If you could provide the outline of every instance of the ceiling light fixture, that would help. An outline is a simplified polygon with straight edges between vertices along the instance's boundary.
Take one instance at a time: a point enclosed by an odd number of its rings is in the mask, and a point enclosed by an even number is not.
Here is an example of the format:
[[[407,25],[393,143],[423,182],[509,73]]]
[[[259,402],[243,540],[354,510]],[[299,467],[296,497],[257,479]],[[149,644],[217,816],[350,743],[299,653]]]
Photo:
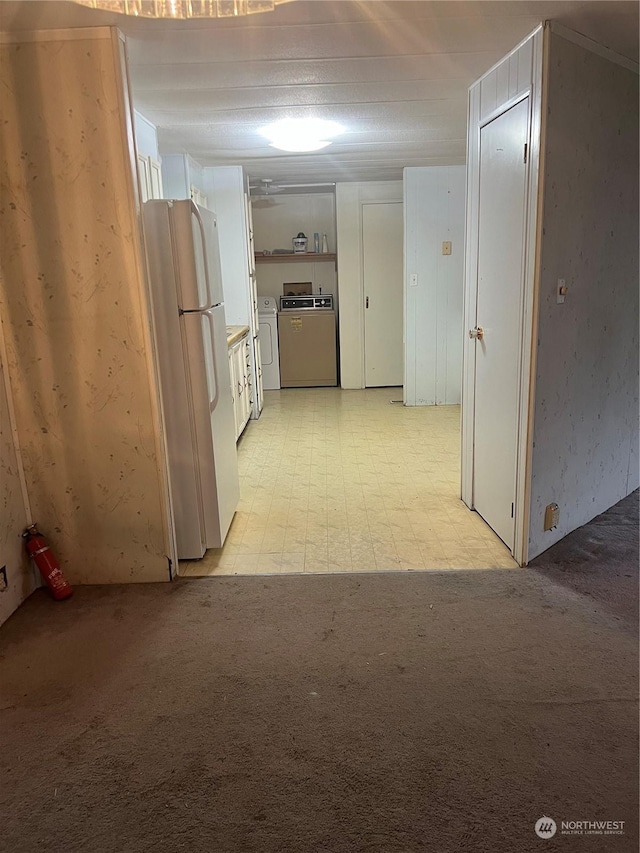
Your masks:
[[[302,138],[297,138],[291,139],[285,137],[281,138],[275,138],[270,144],[271,147],[287,152],[308,152],[322,150],[330,145],[332,141],[326,140],[321,140]]]
[[[73,0],[78,4],[105,11],[133,16],[163,19],[186,19],[239,17],[251,14],[273,11],[276,6],[293,0]]]
[[[321,150],[331,144],[332,138],[344,132],[345,128],[336,122],[314,118],[286,118],[262,127],[258,132],[264,137],[269,140],[272,147],[289,152],[304,152]]]

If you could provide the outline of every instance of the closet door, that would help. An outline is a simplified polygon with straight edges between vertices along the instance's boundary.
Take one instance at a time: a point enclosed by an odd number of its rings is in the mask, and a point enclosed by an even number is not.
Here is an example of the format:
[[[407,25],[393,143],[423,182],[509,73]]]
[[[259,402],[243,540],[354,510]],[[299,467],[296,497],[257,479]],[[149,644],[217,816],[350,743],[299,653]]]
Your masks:
[[[404,361],[403,326],[403,204],[399,202],[362,204],[363,230],[365,377],[365,387],[388,386],[402,386]]]
[[[476,347],[473,487],[474,507],[510,549],[514,548],[518,426],[519,416],[519,384],[522,299],[523,295],[527,165],[524,154],[528,133],[529,101],[528,97],[482,128],[480,147],[480,186],[478,274],[475,327],[469,330]]]

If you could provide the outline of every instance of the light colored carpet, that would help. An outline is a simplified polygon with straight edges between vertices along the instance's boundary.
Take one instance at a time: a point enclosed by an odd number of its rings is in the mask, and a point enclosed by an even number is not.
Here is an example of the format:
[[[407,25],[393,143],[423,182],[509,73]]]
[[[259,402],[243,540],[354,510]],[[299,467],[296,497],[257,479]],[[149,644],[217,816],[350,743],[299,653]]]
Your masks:
[[[636,545],[614,539],[627,555],[622,562],[603,549],[594,561],[589,528],[583,528],[581,563],[554,562],[550,551],[543,565],[526,570],[221,578],[180,581],[172,585],[80,588],[69,602],[54,603],[39,591],[0,630],[2,850],[18,853],[174,853],[418,853],[637,850],[637,641],[633,622],[635,597],[597,594],[637,570],[637,496],[622,507]],[[560,837],[561,820],[625,820],[625,835],[614,837]],[[534,822],[545,814],[559,823],[556,838],[542,841],[534,834]]]

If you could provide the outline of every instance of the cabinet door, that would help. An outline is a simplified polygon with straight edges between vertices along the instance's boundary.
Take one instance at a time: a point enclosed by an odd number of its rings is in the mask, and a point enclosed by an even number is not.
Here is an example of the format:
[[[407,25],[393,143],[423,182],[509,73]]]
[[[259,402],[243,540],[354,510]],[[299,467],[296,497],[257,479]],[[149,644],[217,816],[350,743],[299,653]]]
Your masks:
[[[208,200],[206,195],[199,189],[191,184],[190,191],[191,198],[198,206],[206,208],[208,207]]]
[[[253,392],[253,417],[257,418],[262,410],[263,406],[263,390],[262,369],[261,352],[259,339],[256,339],[253,349],[255,362],[255,373],[252,378],[254,391]]]
[[[147,201],[151,198],[153,198],[151,184],[150,158],[139,154],[137,158],[138,164],[139,181],[141,196],[141,204]]]
[[[238,380],[238,391],[240,403],[238,417],[238,427],[241,433],[245,427],[247,422],[247,410],[251,405],[249,402],[249,387],[247,373],[245,353],[245,343],[244,339],[237,343],[235,352],[236,366],[236,373]]]
[[[250,334],[255,337],[259,329],[258,297],[257,290],[257,281],[254,274],[250,279],[250,294],[253,316],[253,327]]]
[[[240,342],[234,346],[234,372],[238,397],[238,405],[237,409],[238,415],[238,433],[242,431],[246,392],[244,381],[243,356],[243,344]]]
[[[255,277],[255,255],[253,230],[252,207],[252,203],[249,195],[245,193],[245,216],[247,233],[249,273],[250,277]]]
[[[245,424],[244,414],[246,405],[247,391],[245,384],[245,373],[243,365],[243,352],[244,342],[240,341],[234,345],[232,350],[233,356],[234,385],[236,396],[236,418],[237,438],[241,433]]]
[[[163,199],[163,194],[161,168],[160,163],[150,157],[148,160],[150,181],[151,198],[156,199]]]
[[[251,410],[255,402],[255,378],[253,374],[251,359],[251,350],[250,345],[251,339],[247,336],[246,341],[245,358],[246,356],[246,369],[248,380],[249,396],[249,418],[251,415]]]
[[[250,418],[253,398],[253,392],[250,361],[249,342],[249,337],[246,337],[243,342],[243,365],[245,381],[244,419],[245,426]]]
[[[228,352],[229,373],[230,379],[230,388],[233,405],[234,418],[236,429],[236,440],[238,436],[238,400],[236,374],[234,352],[232,347]]]

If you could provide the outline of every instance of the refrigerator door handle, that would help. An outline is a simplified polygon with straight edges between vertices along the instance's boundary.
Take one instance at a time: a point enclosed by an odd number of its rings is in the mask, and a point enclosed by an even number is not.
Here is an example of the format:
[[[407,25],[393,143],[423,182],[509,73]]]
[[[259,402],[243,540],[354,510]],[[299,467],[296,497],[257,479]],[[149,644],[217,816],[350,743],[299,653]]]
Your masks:
[[[217,407],[220,395],[220,386],[218,372],[217,360],[215,354],[215,347],[212,345],[212,358],[215,387],[215,390],[213,398],[210,402],[210,412],[213,413]],[[209,326],[212,344],[215,340],[214,336],[215,332],[214,327],[214,319],[212,313],[209,311],[202,312],[207,318]]]
[[[206,306],[200,306],[207,308],[212,305],[213,300],[206,254],[203,248],[207,245],[204,224],[197,205],[193,202],[192,207],[192,213],[198,223],[201,236],[203,251],[203,266],[205,278],[207,303]]]

